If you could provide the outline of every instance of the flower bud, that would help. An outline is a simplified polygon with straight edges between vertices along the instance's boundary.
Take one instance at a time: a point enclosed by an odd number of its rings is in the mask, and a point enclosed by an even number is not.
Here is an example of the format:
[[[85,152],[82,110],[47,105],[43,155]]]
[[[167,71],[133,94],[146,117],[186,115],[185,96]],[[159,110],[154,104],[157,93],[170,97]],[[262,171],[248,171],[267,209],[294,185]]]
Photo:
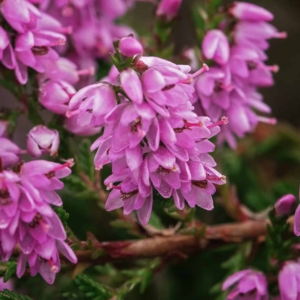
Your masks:
[[[236,18],[241,20],[254,21],[269,21],[273,20],[273,15],[267,10],[261,7],[254,4],[242,2],[235,2],[229,10],[230,13]]]
[[[157,7],[156,14],[159,17],[164,17],[168,20],[166,21],[171,21],[177,14],[181,4],[182,0],[161,0]]]
[[[39,157],[44,153],[48,153],[52,156],[53,156],[57,155],[57,151],[59,146],[59,135],[57,130],[53,130],[49,129],[45,126],[41,125],[38,125],[31,129],[27,137],[27,149],[29,153],[30,154],[34,157]]]
[[[227,62],[229,58],[229,45],[228,40],[224,33],[222,31],[218,30],[211,30],[209,31],[208,31],[204,38],[202,48],[204,54],[206,58],[215,60],[217,63],[222,65],[227,63]]]
[[[294,206],[296,200],[295,196],[291,194],[286,194],[288,195],[285,195],[276,201],[275,206],[274,205],[275,212],[278,217],[291,214],[293,210],[293,206]]]
[[[143,52],[143,48],[141,44],[138,40],[133,37],[127,37],[120,39],[119,46],[119,50],[121,54],[127,57],[131,57],[135,55],[140,54]]]

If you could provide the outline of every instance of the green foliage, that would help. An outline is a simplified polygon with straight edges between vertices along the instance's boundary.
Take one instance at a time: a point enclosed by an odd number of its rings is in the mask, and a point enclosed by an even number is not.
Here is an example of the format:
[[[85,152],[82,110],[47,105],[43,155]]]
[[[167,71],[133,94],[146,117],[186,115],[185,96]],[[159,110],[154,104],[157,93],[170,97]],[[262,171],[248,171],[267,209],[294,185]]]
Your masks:
[[[107,300],[113,297],[113,293],[110,290],[99,283],[95,281],[86,275],[82,274],[79,275],[78,274],[74,280],[74,282],[80,291],[84,293],[86,299],[101,300]]]
[[[66,188],[73,193],[78,193],[85,192],[87,189],[87,187],[85,183],[75,174],[72,174],[62,179],[64,183]]]
[[[136,287],[139,286],[139,289],[140,293],[144,293],[151,280],[152,279],[154,270],[160,265],[160,260],[158,259],[154,259],[148,263],[147,267],[136,269],[130,270],[126,270],[122,271],[122,274],[129,278],[117,291],[118,297],[118,299],[124,299],[124,297]]]
[[[82,172],[87,175],[90,179],[93,179],[95,167],[94,166],[93,157],[94,157],[93,153],[91,153],[90,149],[91,143],[89,139],[83,139],[80,143],[79,147],[78,148],[78,159],[76,160],[77,166],[80,170],[80,172]]]
[[[279,263],[291,259],[292,254],[291,247],[295,238],[289,238],[289,229],[290,225],[286,222],[287,218],[285,217],[276,217],[273,209],[269,214],[269,218],[271,222],[267,227],[268,233],[266,241],[266,244],[268,248],[269,261],[275,260]],[[270,269],[276,269],[276,266],[272,264]]]
[[[10,278],[16,274],[16,269],[17,263],[12,261],[10,261],[5,264],[6,268],[4,275],[4,282],[7,282]]]
[[[31,300],[33,299],[29,297],[24,295],[19,294],[13,291],[5,290],[0,292],[0,300]]]
[[[62,207],[54,207],[53,209],[56,213],[62,222],[63,225],[66,229],[67,225],[67,222],[69,218],[69,213],[67,213],[65,209]]]

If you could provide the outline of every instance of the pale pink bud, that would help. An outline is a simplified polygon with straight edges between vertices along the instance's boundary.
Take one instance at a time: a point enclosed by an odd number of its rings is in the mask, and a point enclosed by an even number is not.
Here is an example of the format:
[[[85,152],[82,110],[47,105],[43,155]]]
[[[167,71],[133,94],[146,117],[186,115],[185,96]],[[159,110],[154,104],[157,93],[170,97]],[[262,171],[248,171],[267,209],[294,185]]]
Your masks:
[[[226,64],[229,58],[229,45],[228,40],[224,33],[222,31],[218,30],[209,30],[205,36],[203,41],[202,48],[203,53],[207,59],[212,59],[221,65]]]
[[[140,54],[143,52],[143,48],[141,44],[138,40],[133,37],[127,37],[120,39],[119,46],[119,50],[121,54],[127,57],[131,57],[135,55]]]
[[[267,10],[261,7],[254,4],[243,2],[235,2],[229,10],[229,11],[232,15],[238,19],[244,20],[255,21],[269,21],[273,20],[273,14],[271,13]]]
[[[278,199],[274,206],[275,210],[276,216],[280,217],[285,215],[289,215],[293,210],[296,199],[296,197],[295,196],[291,194],[287,194]]]
[[[291,194],[286,194],[288,195],[285,195],[279,199],[277,201],[274,206],[276,215],[279,216],[289,215],[293,210],[293,206],[294,206],[296,200],[295,196]]]

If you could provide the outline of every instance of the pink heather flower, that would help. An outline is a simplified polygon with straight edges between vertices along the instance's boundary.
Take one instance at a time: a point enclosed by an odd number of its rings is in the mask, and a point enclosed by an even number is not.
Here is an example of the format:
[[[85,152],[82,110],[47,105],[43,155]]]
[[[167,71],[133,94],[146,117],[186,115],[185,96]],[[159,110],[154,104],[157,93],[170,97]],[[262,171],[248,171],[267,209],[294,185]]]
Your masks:
[[[5,0],[1,2],[0,9],[4,18],[16,32],[7,34],[3,28],[0,28],[0,35],[1,39],[0,50],[0,57],[1,61],[6,68],[14,70],[17,78],[21,84],[25,84],[28,78],[27,69],[29,67],[40,73],[45,72],[45,66],[44,62],[47,57],[49,52],[51,52],[51,47],[56,46],[63,45],[66,40],[65,36],[62,34],[64,30],[60,24],[56,22],[54,27],[49,25],[54,23],[47,20],[52,19],[45,14],[41,14],[37,8],[26,0],[13,0],[11,1]],[[39,21],[42,19],[47,19],[44,21]]]
[[[0,171],[1,169],[1,168],[5,168],[10,167],[17,163],[19,161],[19,157],[21,150],[18,146],[8,139],[3,137],[0,137]]]
[[[277,201],[274,206],[275,212],[277,216],[282,216],[291,214],[293,210],[295,204],[296,198],[295,196],[291,194],[286,194],[288,195],[285,195],[279,199]]]
[[[49,79],[55,81],[60,81],[65,82],[72,85],[76,84],[80,79],[80,75],[92,75],[94,74],[94,70],[95,69],[91,68],[84,70],[78,70],[78,67],[73,62],[66,58],[60,57],[53,62],[53,60],[49,61],[46,68],[45,73],[41,74],[39,78],[41,82],[45,81]]]
[[[273,19],[273,14],[267,10],[261,7],[254,4],[243,2],[234,2],[230,9],[229,10],[230,14],[234,16],[236,18],[241,20],[254,21],[272,21]]]
[[[236,147],[236,137],[243,137],[248,133],[252,133],[259,121],[271,124],[275,124],[277,119],[260,116],[257,112],[269,114],[271,110],[263,101],[262,96],[257,92],[257,88],[270,86],[274,84],[273,76],[272,72],[277,72],[279,68],[275,65],[269,66],[264,63],[267,57],[264,51],[269,46],[268,39],[273,38],[282,38],[286,37],[286,33],[279,33],[276,28],[266,22],[270,17],[269,13],[255,5],[239,2],[233,5],[230,11],[238,19],[231,35],[234,41],[229,48],[226,37],[221,29],[209,31],[204,39],[202,47],[203,53],[206,58],[213,59],[219,66],[213,66],[209,71],[202,74],[195,80],[195,87],[196,93],[193,102],[196,112],[206,115],[216,122],[224,115],[228,117],[231,122],[222,131],[218,136],[219,143],[227,142],[232,148]],[[197,104],[197,98],[200,100]]]
[[[64,24],[65,28],[72,28],[72,32],[69,33],[71,47],[67,47],[62,52],[64,53],[72,48],[72,54],[76,53],[80,60],[89,57],[93,59],[107,57],[109,53],[113,50],[113,43],[114,39],[123,37],[133,33],[133,30],[121,25],[117,25],[114,23],[115,19],[126,13],[129,8],[133,5],[134,1],[122,0],[117,0],[105,1],[107,0],[89,1],[85,0],[79,1],[67,1],[69,2],[50,1],[42,0],[40,6],[41,10],[45,11],[52,16]]]
[[[142,54],[143,50],[143,48],[141,44],[138,40],[133,37],[126,37],[119,40],[119,50],[122,55],[129,57],[139,54]]]
[[[42,125],[38,125],[31,129],[27,137],[27,149],[30,155],[31,154],[34,158],[40,157],[43,153],[47,153],[51,155],[52,156],[56,156],[57,154],[58,149],[59,145],[59,134],[57,130],[51,130],[47,128],[48,127]]]
[[[101,169],[106,163],[112,163],[112,175],[107,178],[105,183],[111,192],[105,206],[107,210],[111,210],[122,207],[125,215],[136,209],[141,224],[146,225],[150,218],[153,202],[154,193],[158,192],[163,197],[167,199],[173,196],[176,205],[179,209],[183,209],[186,201],[190,207],[199,206],[210,211],[213,207],[212,195],[215,191],[214,184],[222,184],[226,181],[225,177],[215,170],[216,163],[208,153],[214,150],[214,145],[207,139],[218,133],[220,129],[218,125],[227,123],[226,117],[215,124],[206,117],[198,117],[194,112],[190,101],[193,97],[194,89],[191,84],[195,76],[208,69],[206,65],[200,70],[193,74],[189,74],[190,66],[177,65],[165,60],[154,57],[140,57],[133,66],[120,72],[119,79],[121,84],[119,88],[124,90],[118,97],[121,103],[117,104],[115,92],[111,85],[103,82],[89,86],[80,90],[70,101],[68,116],[78,115],[77,126],[89,126],[93,128],[104,125],[104,133],[92,144],[91,151],[97,149],[94,161],[96,169]],[[117,83],[117,72],[110,78]]]
[[[9,126],[9,122],[4,120],[0,120],[0,137],[6,137],[7,135],[8,128]]]
[[[108,1],[104,0],[99,0],[99,1],[98,5],[99,9],[105,17],[110,19],[112,20],[116,19],[121,16],[124,15],[133,4],[135,0],[112,0]]]
[[[289,261],[284,264],[284,265],[280,272],[279,271],[278,281],[280,292],[281,300],[295,300],[299,299],[300,295],[300,287],[299,283],[300,279],[300,264],[297,262],[293,261]]]
[[[70,117],[65,119],[64,126],[65,129],[72,133],[76,135],[83,136],[89,136],[94,135],[100,132],[102,127],[90,127],[90,125],[80,126],[78,124],[78,115],[74,115]]]
[[[260,272],[249,269],[247,269],[235,273],[227,278],[223,284],[222,290],[226,290],[230,287],[234,285],[233,289],[229,293],[227,297],[228,300],[232,300],[236,299],[237,300],[241,299],[256,300],[265,300],[269,299],[268,294],[267,286],[267,282],[265,276]]]
[[[211,30],[206,33],[206,34],[204,38],[202,46],[202,50],[204,55],[207,59],[212,59],[216,62],[221,65],[226,64],[229,58],[229,52],[230,52],[228,40],[224,33],[220,30]]]
[[[158,17],[162,17],[166,18],[167,21],[170,21],[175,18],[181,5],[182,0],[161,0],[157,7],[156,14]]]
[[[13,290],[14,286],[13,288],[13,283],[11,279],[6,282],[4,282],[4,278],[2,277],[0,277],[0,291],[9,290]]]
[[[300,236],[300,205],[298,205],[294,215],[294,232],[296,236]],[[300,196],[300,191],[299,193],[299,198]]]
[[[25,0],[5,0],[1,2],[0,9],[2,15],[12,28],[21,33],[25,32],[27,28],[26,27],[32,22],[37,20],[40,16],[39,10],[32,4]]]
[[[234,39],[237,43],[246,44],[250,44],[255,47],[265,50],[269,47],[267,40],[274,38],[286,38],[287,34],[284,32],[280,32],[272,25],[268,23],[260,21],[261,22],[239,21],[235,27],[234,32]]]
[[[68,108],[68,105],[72,97],[76,92],[73,86],[68,83],[63,81],[58,81],[50,80],[42,83],[40,87],[39,102],[45,107],[49,110],[57,114],[65,114]]]
[[[68,176],[71,172],[69,168],[73,163],[72,159],[63,164],[59,164],[41,160],[26,163],[21,166],[18,174],[8,170],[0,171],[0,222],[1,240],[0,252],[3,261],[7,261],[10,257],[16,245],[20,245],[20,254],[17,267],[17,276],[20,277],[24,274],[26,266],[26,261],[28,261],[30,269],[31,275],[34,276],[39,272],[46,281],[51,284],[54,282],[55,274],[60,270],[60,265],[59,252],[72,262],[76,264],[77,260],[72,250],[64,241],[66,238],[66,233],[60,220],[50,205],[61,206],[62,202],[56,191],[63,188],[63,183],[58,179]]]
[[[90,125],[90,127],[97,127],[103,125],[105,115],[113,109],[116,105],[116,99],[115,94],[113,88],[109,84],[103,83],[98,83],[86,87],[78,91],[72,98],[69,104],[69,110],[66,114],[68,118],[74,115],[78,115],[77,122],[79,126],[83,126]]]

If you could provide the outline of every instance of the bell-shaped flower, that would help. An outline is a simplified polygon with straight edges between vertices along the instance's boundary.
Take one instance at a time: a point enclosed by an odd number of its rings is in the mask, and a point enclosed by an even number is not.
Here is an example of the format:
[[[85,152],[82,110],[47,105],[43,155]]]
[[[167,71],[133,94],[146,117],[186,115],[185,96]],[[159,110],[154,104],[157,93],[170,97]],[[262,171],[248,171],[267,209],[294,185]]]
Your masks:
[[[57,130],[53,130],[49,129],[45,126],[41,125],[38,125],[31,129],[27,137],[27,149],[30,154],[34,157],[40,157],[43,153],[47,153],[51,155],[52,156],[56,156],[57,154],[58,149],[59,145],[59,134]]]
[[[232,286],[233,286],[228,295],[226,299],[235,300],[242,299],[243,296],[245,299],[254,300],[265,300],[269,299],[268,297],[267,282],[265,277],[263,273],[249,269],[247,269],[235,273],[227,278],[223,284],[222,290],[226,290]]]
[[[234,16],[236,18],[241,20],[254,21],[272,21],[274,17],[272,13],[262,7],[259,6],[251,3],[243,2],[234,2],[230,8],[229,10],[230,14]]]
[[[216,62],[221,65],[226,64],[229,58],[230,49],[229,48],[229,43],[227,38],[224,33],[220,30],[211,30],[206,33],[206,34],[203,40],[202,47],[203,54],[204,54],[207,59],[212,59]]]

